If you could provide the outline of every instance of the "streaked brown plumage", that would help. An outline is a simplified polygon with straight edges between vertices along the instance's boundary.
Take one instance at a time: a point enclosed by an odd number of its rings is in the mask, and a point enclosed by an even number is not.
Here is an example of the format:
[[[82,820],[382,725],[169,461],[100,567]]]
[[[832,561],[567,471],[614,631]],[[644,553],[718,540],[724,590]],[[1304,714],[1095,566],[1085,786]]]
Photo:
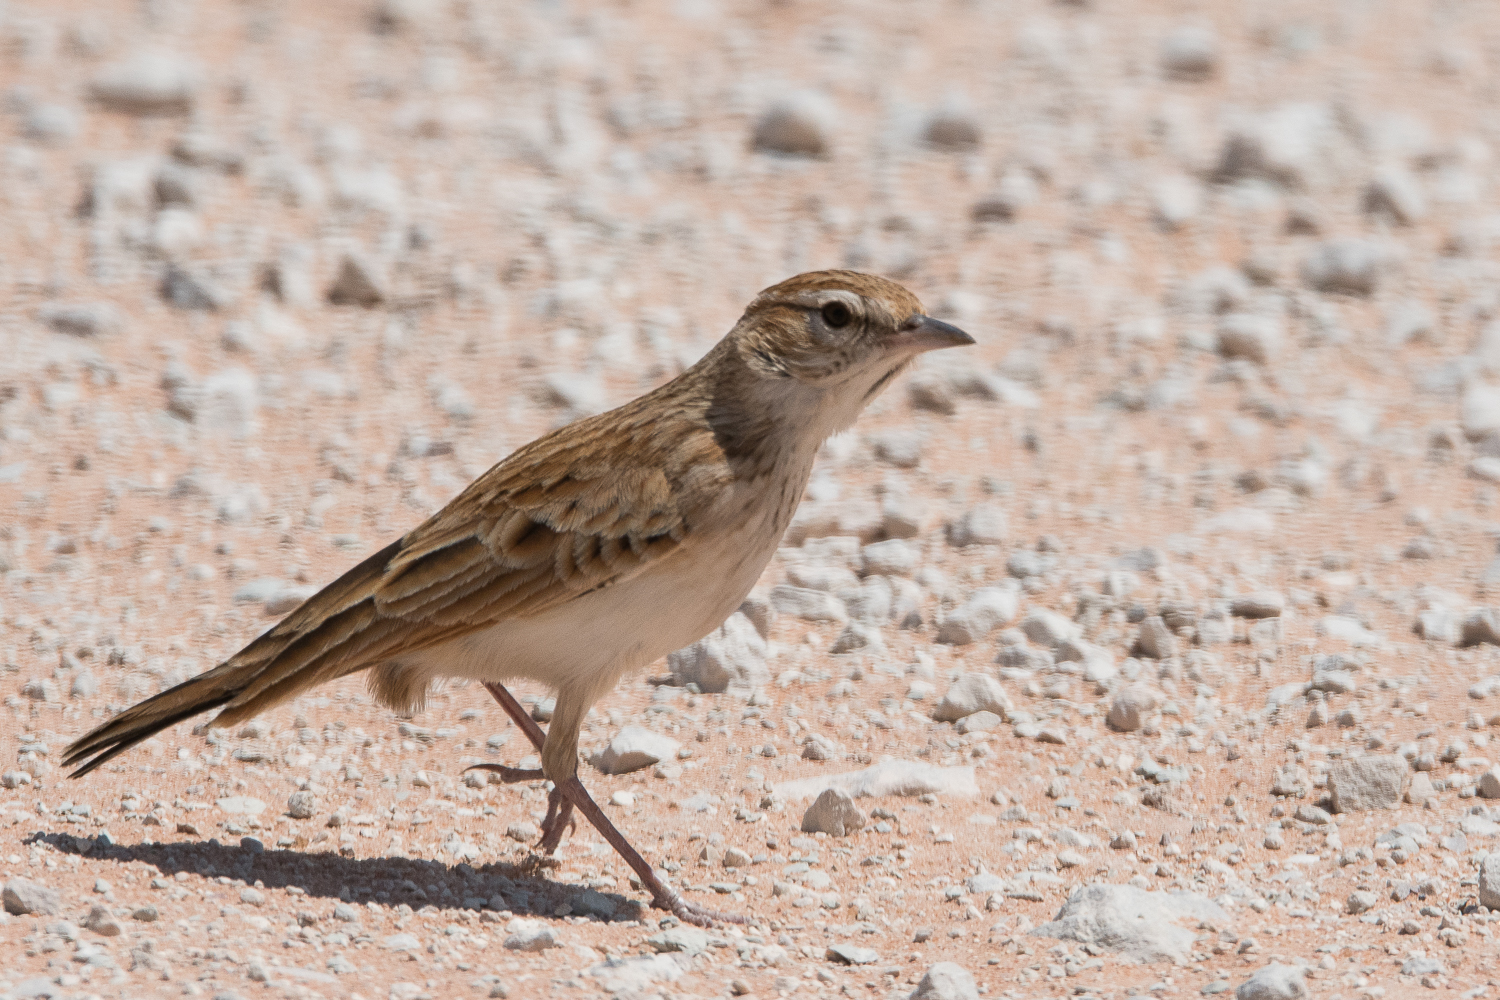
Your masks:
[[[348,571],[220,666],[133,706],[79,739],[65,756],[79,776],[169,725],[222,705],[214,725],[232,726],[321,683],[368,668],[373,695],[399,712],[419,710],[431,680],[460,675],[496,683],[519,677],[541,680],[557,690],[557,707],[543,747],[543,773],[559,785],[575,777],[578,729],[589,707],[625,674],[707,634],[737,607],[773,553],[803,493],[817,449],[828,435],[849,426],[869,401],[921,351],[972,342],[965,333],[922,316],[921,302],[895,283],[853,271],[800,274],[759,294],[728,336],[683,375],[622,407],[566,426],[515,451],[417,528]]]

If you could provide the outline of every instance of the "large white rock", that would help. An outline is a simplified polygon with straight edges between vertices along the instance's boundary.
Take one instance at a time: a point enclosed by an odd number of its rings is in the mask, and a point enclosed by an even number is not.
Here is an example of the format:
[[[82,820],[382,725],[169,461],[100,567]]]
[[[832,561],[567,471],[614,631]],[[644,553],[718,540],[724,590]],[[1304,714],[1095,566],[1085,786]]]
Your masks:
[[[974,978],[968,970],[954,962],[940,962],[929,968],[916,987],[907,1000],[977,1000],[979,996]]]
[[[605,749],[593,758],[592,763],[600,771],[607,774],[623,774],[642,769],[674,757],[681,744],[672,738],[638,726],[627,726],[618,733]]]
[[[955,680],[934,710],[933,717],[938,722],[953,722],[985,710],[1004,719],[1013,706],[998,680],[986,674],[976,673],[964,673]]]
[[[1075,889],[1052,922],[1037,927],[1031,934],[1075,941],[1125,953],[1139,962],[1186,961],[1192,952],[1198,926],[1202,921],[1225,927],[1230,923],[1228,916],[1216,903],[1191,893],[1150,892],[1130,885],[1094,884]]]
[[[668,666],[676,683],[683,686],[694,682],[703,693],[722,693],[728,691],[747,694],[769,682],[766,642],[751,620],[742,612],[735,612],[716,630],[697,642],[668,656]]]
[[[1274,962],[1260,969],[1236,989],[1236,1000],[1298,1000],[1306,996],[1303,968]]]
[[[1500,853],[1489,853],[1480,865],[1478,886],[1479,904],[1491,910],[1500,909]]]
[[[954,645],[966,645],[981,640],[996,628],[1015,617],[1019,606],[1019,597],[1015,591],[1001,587],[987,587],[976,591],[965,603],[948,614],[938,628],[937,642]]]
[[[1382,808],[1392,808],[1399,804],[1408,767],[1403,757],[1393,754],[1357,758],[1335,762],[1329,771],[1328,784],[1334,812],[1348,812]]]
[[[770,590],[769,601],[776,612],[809,621],[832,621],[841,623],[848,620],[847,610],[842,601],[833,595],[822,591],[788,585],[778,585]]]
[[[1001,545],[1007,537],[1008,523],[1004,510],[994,504],[985,504],[973,508],[949,526],[948,540],[954,547],[964,547],[972,545]]]
[[[801,832],[812,833],[821,832],[840,837],[855,833],[864,828],[869,818],[854,805],[853,798],[846,789],[830,787],[824,790],[805,812],[800,825]]]
[[[1157,706],[1156,694],[1149,688],[1144,685],[1132,685],[1119,692],[1112,702],[1107,717],[1108,725],[1121,732],[1133,732],[1141,728],[1149,715]]]

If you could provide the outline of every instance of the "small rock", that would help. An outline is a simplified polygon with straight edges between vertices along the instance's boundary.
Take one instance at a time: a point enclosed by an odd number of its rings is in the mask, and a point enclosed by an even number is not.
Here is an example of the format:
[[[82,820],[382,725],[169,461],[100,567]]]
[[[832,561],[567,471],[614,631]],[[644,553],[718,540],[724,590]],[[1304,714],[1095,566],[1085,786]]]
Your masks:
[[[1139,962],[1186,961],[1193,948],[1196,928],[1202,921],[1222,926],[1229,923],[1228,917],[1217,904],[1191,893],[1147,892],[1135,886],[1098,883],[1074,889],[1054,920],[1033,930],[1032,935],[1064,939],[1122,952]]]
[[[1419,772],[1413,775],[1405,793],[1405,798],[1407,802],[1414,805],[1421,806],[1434,797],[1435,791],[1430,778],[1427,774]]]
[[[595,756],[591,763],[604,774],[623,774],[649,767],[664,760],[673,759],[681,744],[670,737],[638,726],[627,726],[618,733],[604,750]]]
[[[953,962],[941,962],[930,967],[919,982],[915,990],[909,995],[908,1000],[978,1000],[979,995],[974,977],[967,969]]]
[[[104,937],[115,937],[120,935],[123,930],[122,926],[105,906],[96,904],[91,906],[89,914],[82,922],[82,926]]]
[[[999,506],[986,504],[975,507],[964,514],[960,519],[948,527],[948,542],[955,547],[964,547],[972,545],[1002,545],[1007,537],[1008,523],[1005,512]]]
[[[384,302],[387,297],[384,279],[366,256],[351,250],[343,255],[337,276],[326,292],[328,301],[335,305],[354,305],[371,308]]]
[[[707,933],[697,927],[677,926],[647,938],[646,943],[658,953],[680,953],[688,955],[698,955],[708,950],[709,944]]]
[[[1480,797],[1490,799],[1500,798],[1500,769],[1492,767],[1481,774],[1477,783],[1477,793]]]
[[[934,110],[927,120],[923,133],[925,140],[937,149],[953,152],[964,152],[976,149],[982,141],[982,131],[978,118],[961,102],[949,102]]]
[[[842,788],[828,788],[822,792],[804,814],[800,828],[805,833],[823,832],[833,836],[841,837],[858,832],[867,824],[868,818],[855,804],[850,794]]]
[[[1184,80],[1205,80],[1215,73],[1219,60],[1218,42],[1213,31],[1205,27],[1184,25],[1173,29],[1163,41],[1160,52],[1160,59],[1163,70],[1170,76]]]
[[[287,804],[287,815],[294,819],[305,819],[310,818],[316,813],[316,795],[310,791],[303,790],[292,793],[289,797]]]
[[[98,337],[117,332],[122,325],[120,315],[111,304],[104,302],[69,303],[49,303],[39,308],[36,315],[39,322],[57,332],[84,338]]]
[[[770,679],[767,658],[768,648],[762,632],[743,612],[735,612],[717,629],[697,642],[668,656],[668,665],[675,683],[682,686],[695,682],[702,693],[722,693],[732,689],[748,691],[764,686]],[[774,614],[773,606],[767,601],[767,613]]]
[[[933,711],[933,718],[940,722],[954,722],[981,712],[988,712],[1003,718],[1012,710],[1011,701],[998,680],[986,674],[971,672],[962,674],[955,680]]]
[[[514,841],[521,843],[528,843],[535,840],[539,834],[539,828],[533,823],[529,821],[522,821],[508,824],[505,835]]]
[[[1352,239],[1341,239],[1323,243],[1304,261],[1301,269],[1304,281],[1316,291],[1364,296],[1372,295],[1377,288],[1384,255],[1378,247],[1367,241]]]
[[[142,53],[133,60],[105,69],[90,84],[90,96],[108,110],[141,116],[184,115],[191,112],[202,81],[196,67],[169,53]]]
[[[1381,755],[1336,761],[1329,770],[1328,783],[1334,813],[1395,807],[1400,801],[1403,783],[1408,770],[1406,761],[1398,755]]]
[[[61,905],[61,899],[58,891],[24,878],[12,878],[6,882],[3,891],[3,903],[6,913],[21,916],[34,914],[46,916],[58,915]]]
[[[544,951],[559,945],[555,932],[550,925],[538,921],[522,920],[512,920],[506,927],[507,936],[504,940],[504,947],[509,950],[527,952],[537,952]]]
[[[1360,890],[1352,893],[1347,897],[1345,909],[1348,914],[1358,914],[1366,912],[1374,908],[1378,902],[1378,898],[1375,893],[1365,890]]]
[[[1478,891],[1480,905],[1492,910],[1500,909],[1500,852],[1490,852],[1479,866]]]
[[[1107,724],[1120,732],[1133,732],[1139,730],[1144,724],[1148,715],[1157,708],[1156,693],[1144,685],[1132,685],[1120,691],[1111,704],[1107,717]]]
[[[1255,593],[1240,595],[1231,599],[1230,612],[1232,616],[1254,619],[1279,617],[1284,609],[1285,599],[1281,593],[1274,591],[1262,591]]]
[[[937,642],[950,645],[965,645],[982,640],[1002,624],[1014,618],[1019,608],[1019,599],[1015,591],[1002,587],[989,587],[978,590],[961,606],[948,613],[938,628]]]
[[[874,949],[859,947],[848,944],[839,944],[827,948],[826,956],[829,960],[848,965],[866,965],[876,963],[879,959],[879,954]]]
[[[771,589],[769,597],[771,605],[778,613],[808,621],[829,621],[842,623],[848,620],[848,612],[843,602],[833,595],[821,591],[787,585],[778,585]]]
[[[1218,351],[1223,357],[1232,359],[1241,358],[1263,365],[1271,363],[1280,352],[1284,338],[1281,323],[1274,318],[1246,313],[1231,313],[1220,318],[1216,328]]]
[[[159,912],[154,905],[149,904],[133,910],[131,914],[132,919],[142,922],[154,922],[159,919]]]
[[[1425,198],[1415,177],[1407,170],[1397,167],[1387,167],[1378,172],[1366,189],[1363,207],[1367,213],[1388,215],[1396,224],[1407,226],[1412,225],[1424,218],[1427,210]]]
[[[1236,989],[1236,1000],[1299,1000],[1306,996],[1303,969],[1274,962],[1259,970]]]
[[[803,92],[786,97],[775,103],[762,115],[755,128],[752,141],[753,148],[758,151],[790,156],[825,157],[830,153],[832,108],[826,98],[819,94]]]
[[[1177,639],[1166,625],[1162,617],[1158,615],[1148,617],[1141,622],[1135,647],[1139,654],[1149,658],[1161,660],[1173,657],[1177,652]]]

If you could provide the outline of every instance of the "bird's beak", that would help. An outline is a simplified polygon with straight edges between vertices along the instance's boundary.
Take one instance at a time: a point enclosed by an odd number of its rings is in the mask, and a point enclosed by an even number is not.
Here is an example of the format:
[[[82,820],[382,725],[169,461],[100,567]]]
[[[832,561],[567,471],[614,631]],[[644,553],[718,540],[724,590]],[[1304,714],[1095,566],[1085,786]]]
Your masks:
[[[913,315],[898,328],[891,342],[892,349],[918,353],[939,349],[974,345],[976,341],[968,334],[955,326],[919,313]]]

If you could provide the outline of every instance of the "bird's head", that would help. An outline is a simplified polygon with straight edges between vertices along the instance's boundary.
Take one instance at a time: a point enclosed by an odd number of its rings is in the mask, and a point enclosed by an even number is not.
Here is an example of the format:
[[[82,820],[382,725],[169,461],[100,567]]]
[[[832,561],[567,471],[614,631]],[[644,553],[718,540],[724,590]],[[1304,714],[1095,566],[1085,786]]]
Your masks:
[[[901,285],[883,278],[854,271],[830,270],[800,274],[764,290],[751,302],[732,336],[741,362],[757,378],[772,383],[764,387],[774,392],[777,382],[796,396],[821,396],[836,409],[850,411],[838,422],[844,426],[921,353],[942,348],[972,345],[976,341],[960,329],[926,315],[920,300]]]

